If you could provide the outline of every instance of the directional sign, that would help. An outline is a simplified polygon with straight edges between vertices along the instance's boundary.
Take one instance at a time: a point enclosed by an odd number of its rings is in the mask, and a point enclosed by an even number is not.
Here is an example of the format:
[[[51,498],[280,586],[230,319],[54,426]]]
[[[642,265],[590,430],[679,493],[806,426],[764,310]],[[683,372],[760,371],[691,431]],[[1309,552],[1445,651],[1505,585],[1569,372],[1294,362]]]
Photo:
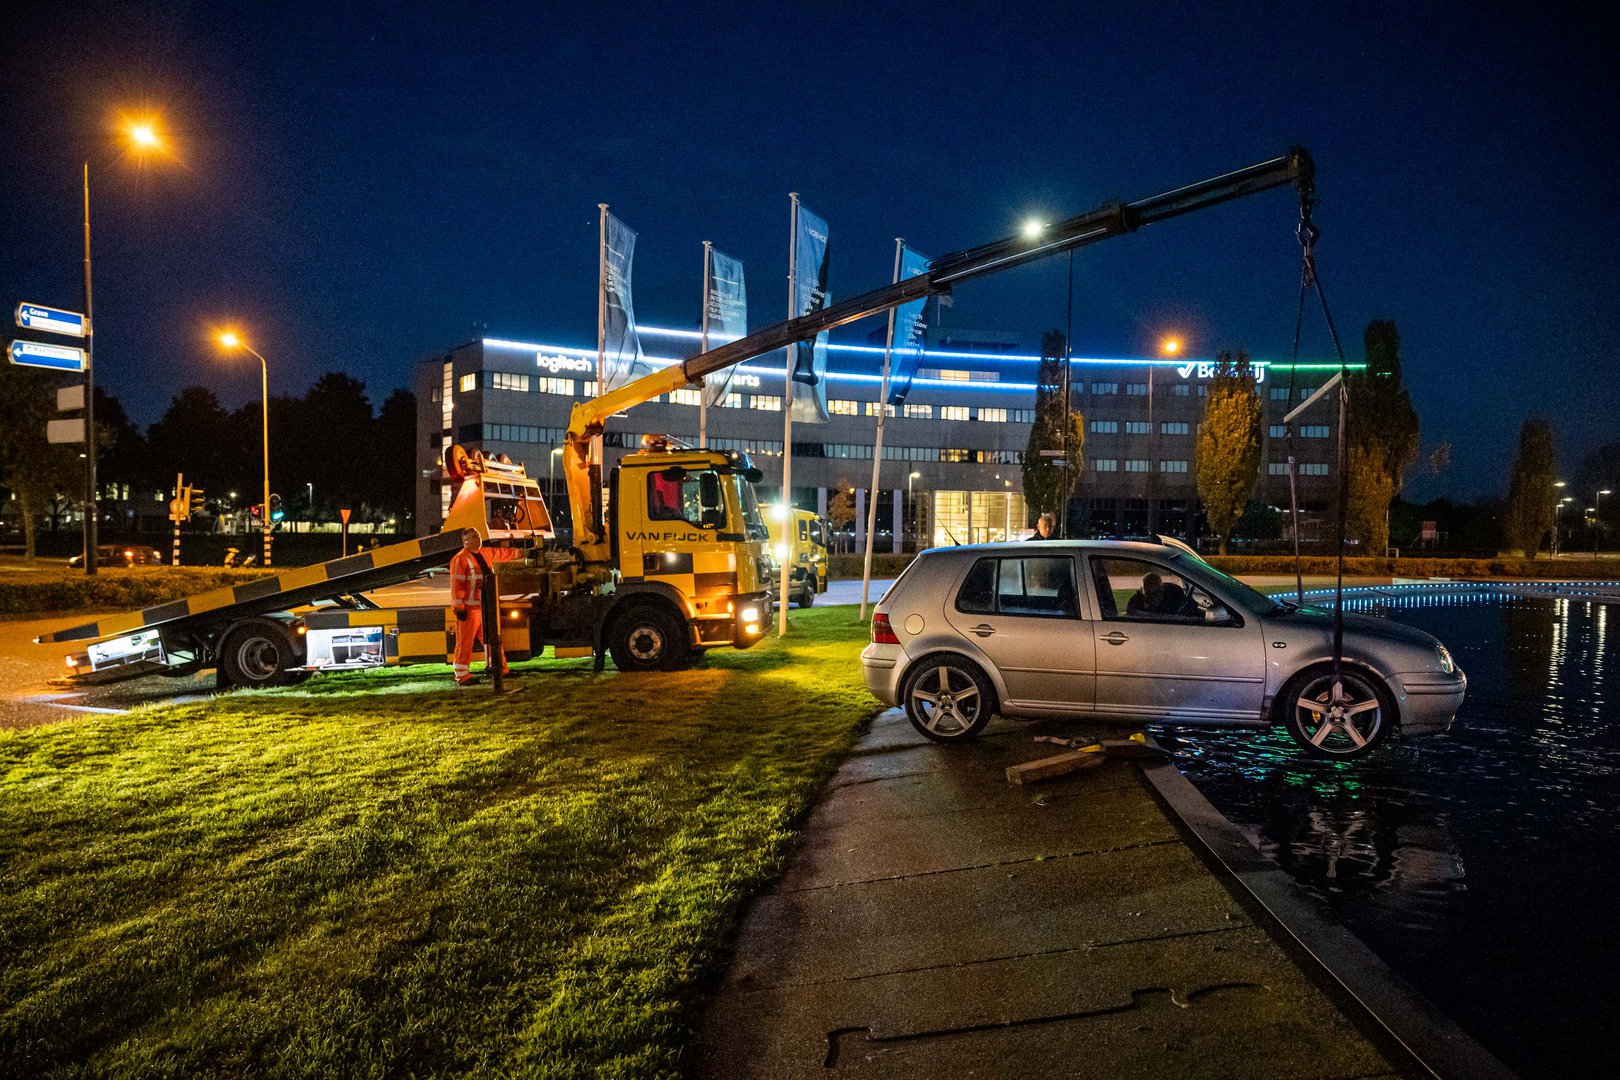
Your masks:
[[[62,444],[81,443],[85,441],[85,422],[82,417],[73,419],[53,420],[47,421],[47,443],[52,444]]]
[[[30,341],[14,340],[10,345],[8,351],[10,362],[15,365],[35,367],[74,372],[83,372],[86,364],[86,350],[77,347],[59,346]]]
[[[85,337],[85,320],[83,314],[49,308],[22,302],[16,309],[16,326],[77,337]]]

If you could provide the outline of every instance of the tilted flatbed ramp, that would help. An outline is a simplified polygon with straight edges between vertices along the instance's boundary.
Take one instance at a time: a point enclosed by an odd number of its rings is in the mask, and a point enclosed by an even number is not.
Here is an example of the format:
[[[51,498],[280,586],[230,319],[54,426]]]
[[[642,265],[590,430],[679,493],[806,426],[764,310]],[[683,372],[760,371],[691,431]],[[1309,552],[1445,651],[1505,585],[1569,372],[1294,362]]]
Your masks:
[[[410,580],[425,569],[445,563],[462,544],[459,530],[407,541],[224,588],[65,629],[36,637],[36,643],[95,641],[153,628],[181,630],[188,621],[234,618],[285,611],[321,600],[380,588]]]

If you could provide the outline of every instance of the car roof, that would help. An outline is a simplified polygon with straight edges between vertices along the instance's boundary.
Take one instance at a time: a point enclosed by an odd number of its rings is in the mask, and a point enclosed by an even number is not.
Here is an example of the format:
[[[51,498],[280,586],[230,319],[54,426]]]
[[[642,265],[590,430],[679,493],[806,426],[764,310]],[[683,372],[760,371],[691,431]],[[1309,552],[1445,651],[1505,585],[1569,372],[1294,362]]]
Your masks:
[[[1033,540],[972,544],[927,549],[918,555],[943,555],[954,552],[990,554],[1015,552],[1023,554],[1039,551],[1095,551],[1125,554],[1152,555],[1163,558],[1177,558],[1183,553],[1170,545],[1148,541],[1082,540]]]

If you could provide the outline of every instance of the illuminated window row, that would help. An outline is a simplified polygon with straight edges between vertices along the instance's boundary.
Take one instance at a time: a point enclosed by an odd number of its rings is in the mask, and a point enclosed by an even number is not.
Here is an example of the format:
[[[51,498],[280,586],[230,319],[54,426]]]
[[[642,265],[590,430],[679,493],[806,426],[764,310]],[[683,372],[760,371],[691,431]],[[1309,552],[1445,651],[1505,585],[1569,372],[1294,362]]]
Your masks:
[[[1325,463],[1299,463],[1298,468],[1299,475],[1306,476],[1329,476],[1329,466]],[[1268,474],[1275,476],[1288,476],[1288,462],[1268,462]]]
[[[1327,438],[1331,436],[1331,430],[1329,425],[1303,425],[1297,429],[1297,436],[1303,438]],[[1284,438],[1287,434],[1286,425],[1269,425],[1269,436],[1273,438]]]

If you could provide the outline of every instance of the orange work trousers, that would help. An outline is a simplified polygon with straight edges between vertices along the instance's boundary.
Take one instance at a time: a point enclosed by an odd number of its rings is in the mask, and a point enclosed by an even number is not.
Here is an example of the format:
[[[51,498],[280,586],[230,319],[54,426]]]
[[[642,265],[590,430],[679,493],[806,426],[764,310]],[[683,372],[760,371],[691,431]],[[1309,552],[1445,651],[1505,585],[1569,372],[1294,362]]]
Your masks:
[[[454,672],[456,677],[460,678],[470,674],[471,661],[476,642],[482,637],[483,621],[483,613],[480,606],[473,606],[465,609],[465,617],[456,619],[456,646],[454,658]],[[490,658],[486,654],[486,671],[490,666]],[[504,669],[504,657],[501,657],[501,665]]]

